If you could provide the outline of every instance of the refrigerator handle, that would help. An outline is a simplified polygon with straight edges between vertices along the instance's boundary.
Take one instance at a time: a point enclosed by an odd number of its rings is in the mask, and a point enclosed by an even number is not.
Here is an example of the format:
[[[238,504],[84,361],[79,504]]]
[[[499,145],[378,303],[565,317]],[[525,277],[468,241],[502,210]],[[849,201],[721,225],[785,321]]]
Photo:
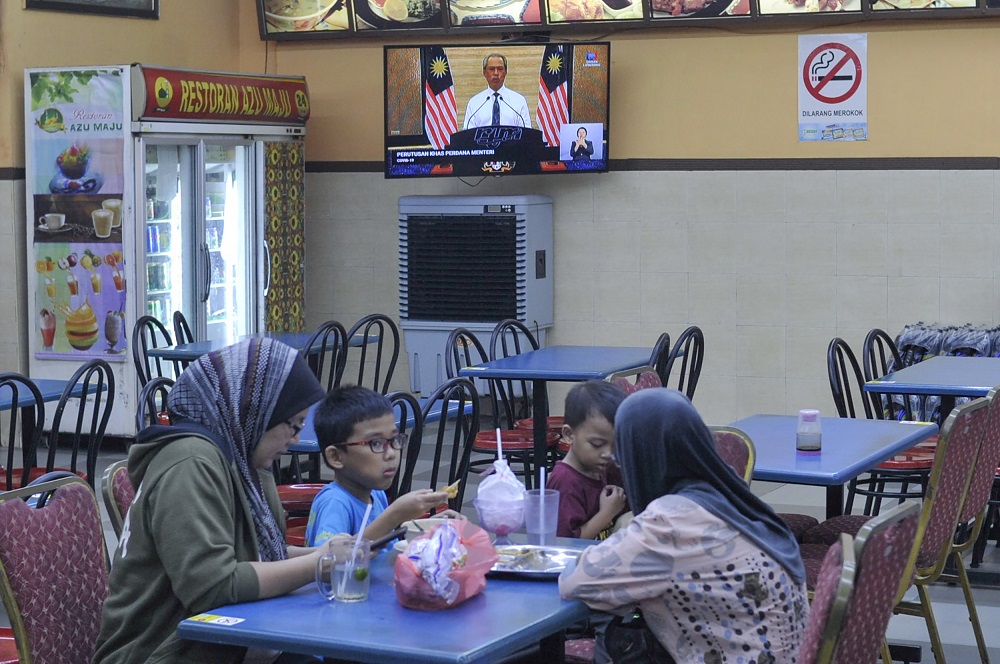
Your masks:
[[[266,269],[265,279],[263,291],[263,297],[268,297],[270,288],[272,272],[272,260],[269,245],[266,238],[263,243],[264,252]]]
[[[210,254],[207,242],[203,242],[200,248],[203,254],[205,266],[205,279],[206,277],[204,292],[201,299],[201,303],[207,303],[210,295],[211,277],[211,263]]]

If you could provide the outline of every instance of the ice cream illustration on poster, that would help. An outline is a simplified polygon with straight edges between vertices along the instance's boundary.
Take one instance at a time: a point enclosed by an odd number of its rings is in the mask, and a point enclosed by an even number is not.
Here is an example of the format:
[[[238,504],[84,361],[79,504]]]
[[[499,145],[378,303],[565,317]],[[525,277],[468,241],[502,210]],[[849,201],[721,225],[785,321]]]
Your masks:
[[[122,233],[124,197],[125,132],[122,73],[119,69],[80,69],[37,71],[30,76],[31,100],[28,185],[31,189],[29,242],[35,265],[34,311],[37,339],[36,358],[57,358],[95,356],[124,362],[126,346],[124,311],[126,295]]]

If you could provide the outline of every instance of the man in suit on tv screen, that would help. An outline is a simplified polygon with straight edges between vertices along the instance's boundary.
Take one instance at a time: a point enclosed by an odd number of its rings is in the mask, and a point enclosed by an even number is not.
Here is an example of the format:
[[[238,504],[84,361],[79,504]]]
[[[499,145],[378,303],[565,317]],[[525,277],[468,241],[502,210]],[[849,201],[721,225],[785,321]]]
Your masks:
[[[483,59],[483,75],[488,85],[487,89],[475,95],[469,100],[464,118],[464,129],[500,125],[531,128],[531,121],[527,103],[522,95],[508,88],[504,84],[507,73],[507,58],[500,53],[491,53]]]

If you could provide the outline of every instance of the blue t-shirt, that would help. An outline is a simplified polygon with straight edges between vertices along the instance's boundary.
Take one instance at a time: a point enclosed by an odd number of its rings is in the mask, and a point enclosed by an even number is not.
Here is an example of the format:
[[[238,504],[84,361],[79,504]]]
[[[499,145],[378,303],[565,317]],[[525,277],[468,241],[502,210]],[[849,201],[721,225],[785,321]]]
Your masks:
[[[337,534],[357,534],[368,505],[358,499],[338,484],[334,482],[326,485],[317,495],[312,504],[307,524],[306,535],[306,546],[317,546]],[[371,492],[372,510],[369,520],[369,524],[387,508],[388,502],[384,491],[376,490]]]

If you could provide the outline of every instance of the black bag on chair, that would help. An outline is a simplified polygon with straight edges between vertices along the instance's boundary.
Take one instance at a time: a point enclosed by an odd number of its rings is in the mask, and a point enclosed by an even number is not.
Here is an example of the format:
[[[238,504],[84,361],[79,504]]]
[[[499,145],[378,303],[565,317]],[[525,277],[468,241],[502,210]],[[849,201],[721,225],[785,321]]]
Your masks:
[[[616,616],[606,628],[604,639],[606,651],[614,664],[675,664],[675,661],[658,640],[645,621],[640,610],[637,608],[626,616]]]

